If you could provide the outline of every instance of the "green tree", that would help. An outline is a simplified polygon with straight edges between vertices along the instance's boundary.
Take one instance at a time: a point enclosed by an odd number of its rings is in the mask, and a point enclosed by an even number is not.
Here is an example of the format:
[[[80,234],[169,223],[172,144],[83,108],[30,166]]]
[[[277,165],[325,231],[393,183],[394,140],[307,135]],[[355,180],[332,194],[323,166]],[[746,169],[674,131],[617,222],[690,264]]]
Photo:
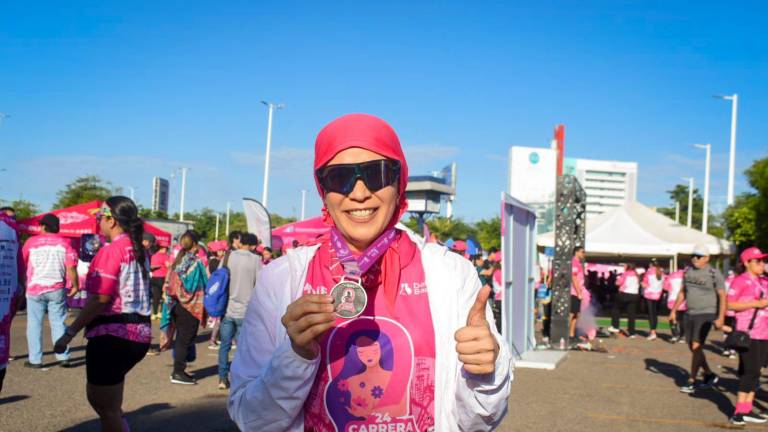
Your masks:
[[[73,182],[69,184],[63,189],[57,192],[57,200],[53,207],[54,209],[67,207],[95,200],[103,200],[116,193],[120,192],[120,188],[115,188],[109,183],[94,175],[77,177]]]
[[[459,218],[435,217],[427,221],[426,223],[429,228],[430,232],[436,236],[440,242],[446,241],[450,238],[457,239],[466,239],[477,234],[474,227]]]
[[[277,214],[270,214],[271,224],[271,226],[273,229],[281,226],[287,224],[291,223],[296,222],[296,218],[294,217],[284,217]]]
[[[680,218],[679,222],[684,225],[687,225],[689,190],[688,185],[677,184],[674,189],[667,191],[672,203],[671,207],[661,208],[658,209],[659,213],[663,214],[671,219],[675,220],[675,202],[680,203]],[[698,189],[694,187],[693,196],[693,204],[692,227],[699,228],[702,226],[703,205],[703,199]]]
[[[755,245],[763,249],[768,248],[768,157],[755,161],[751,167],[744,172],[748,182],[754,190],[739,195],[735,200],[733,205],[729,206],[724,215],[724,222],[733,240],[739,248]]]
[[[494,218],[481,220],[475,223],[475,227],[477,234],[477,239],[480,243],[481,247],[486,251],[492,248],[501,249],[501,220],[499,216],[492,217]]]

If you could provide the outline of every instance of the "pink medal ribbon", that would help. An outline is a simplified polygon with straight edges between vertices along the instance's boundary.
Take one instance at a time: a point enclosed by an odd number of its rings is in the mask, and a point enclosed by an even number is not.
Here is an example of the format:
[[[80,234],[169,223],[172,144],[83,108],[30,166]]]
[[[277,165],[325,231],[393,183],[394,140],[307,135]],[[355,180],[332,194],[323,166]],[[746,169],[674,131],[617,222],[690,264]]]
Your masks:
[[[365,309],[367,305],[367,294],[361,283],[361,278],[384,253],[394,241],[396,236],[396,231],[393,227],[386,231],[363,252],[359,259],[355,258],[346,242],[339,231],[334,226],[331,230],[331,243],[344,269],[345,275],[339,283],[332,288],[331,295],[334,299],[335,311],[338,316],[344,318],[354,318],[360,315]]]

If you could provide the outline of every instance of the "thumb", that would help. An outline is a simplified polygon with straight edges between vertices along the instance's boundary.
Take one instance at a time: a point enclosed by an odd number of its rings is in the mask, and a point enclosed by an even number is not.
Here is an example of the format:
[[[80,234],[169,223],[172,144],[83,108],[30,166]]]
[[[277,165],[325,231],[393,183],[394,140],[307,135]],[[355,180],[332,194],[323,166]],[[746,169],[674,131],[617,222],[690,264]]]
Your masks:
[[[487,302],[491,292],[491,286],[485,286],[479,291],[474,303],[469,311],[467,319],[467,326],[472,326],[481,325],[485,320],[485,313]]]

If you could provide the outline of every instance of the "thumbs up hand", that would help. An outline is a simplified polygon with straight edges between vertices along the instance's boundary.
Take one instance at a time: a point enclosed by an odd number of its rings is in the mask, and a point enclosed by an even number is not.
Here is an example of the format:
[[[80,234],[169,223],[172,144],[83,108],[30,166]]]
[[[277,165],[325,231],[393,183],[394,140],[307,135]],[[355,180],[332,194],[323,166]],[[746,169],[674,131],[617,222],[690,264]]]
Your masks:
[[[485,312],[488,299],[492,290],[490,286],[485,286],[479,291],[475,301],[468,313],[466,326],[455,332],[456,350],[466,372],[477,375],[489,374],[495,371],[495,362],[499,352],[499,346],[492,333],[488,322],[485,317]]]

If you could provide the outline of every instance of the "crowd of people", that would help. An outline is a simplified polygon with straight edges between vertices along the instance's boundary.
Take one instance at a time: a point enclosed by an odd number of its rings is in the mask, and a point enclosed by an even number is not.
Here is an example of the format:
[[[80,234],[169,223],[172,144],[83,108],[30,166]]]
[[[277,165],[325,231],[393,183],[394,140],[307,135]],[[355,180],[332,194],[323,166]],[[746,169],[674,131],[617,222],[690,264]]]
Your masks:
[[[636,320],[638,309],[643,308],[648,316],[648,341],[658,340],[659,317],[665,308],[669,310],[668,320],[670,331],[669,343],[687,343],[691,356],[688,380],[679,390],[688,394],[709,389],[719,383],[719,377],[710,367],[705,355],[704,346],[713,327],[723,331],[722,355],[739,361],[738,373],[739,383],[736,404],[729,423],[738,426],[753,423],[768,423],[768,412],[753,413],[753,402],[762,367],[768,366],[768,275],[765,268],[768,255],[754,246],[741,251],[736,268],[725,277],[720,270],[710,265],[710,254],[706,245],[694,245],[689,264],[680,269],[667,271],[654,259],[649,261],[647,268],[640,268],[634,263],[627,263],[619,270],[611,269],[600,275],[598,271],[590,270],[583,247],[575,247],[571,263],[569,332],[575,348],[580,348],[582,339],[593,339],[598,333],[578,324],[581,316],[589,308],[610,310],[610,326],[606,328],[607,335],[621,335],[632,339],[637,337]],[[544,345],[548,347],[551,325],[552,273],[542,271],[535,285],[537,303],[534,313],[541,322]],[[621,324],[622,313],[626,313],[627,327],[623,330]]]
[[[42,232],[23,245],[10,208],[0,218],[0,386],[9,360],[10,322],[27,301],[29,356],[25,366],[39,369],[42,364],[42,311],[48,311],[58,365],[69,367],[68,349],[74,337],[83,332],[86,338],[86,396],[106,432],[131,430],[121,408],[126,376],[145,356],[173,350],[174,363],[170,383],[182,385],[196,384],[186,365],[196,357],[194,341],[201,327],[212,326],[210,348],[219,350],[219,389],[229,390],[229,415],[242,431],[295,430],[493,430],[505,418],[512,377],[512,355],[495,325],[491,298],[499,264],[483,264],[479,271],[466,259],[438,244],[419,241],[411,232],[395,226],[408,208],[404,193],[409,169],[396,133],[385,121],[369,115],[354,114],[330,122],[318,135],[315,146],[314,176],[329,231],[306,245],[299,245],[277,260],[251,233],[232,233],[227,241],[203,245],[197,232],[185,231],[174,248],[145,233],[135,202],[119,195],[106,199],[96,215],[99,234],[81,242],[92,253],[87,260],[57,234],[58,219],[53,214],[43,217]],[[75,319],[67,319],[67,301],[83,300]],[[220,287],[226,287],[225,307],[220,309],[217,302]],[[152,347],[154,321],[161,330],[157,348]]]
[[[130,431],[122,406],[125,377],[146,356],[173,351],[172,384],[195,385],[197,379],[186,369],[196,356],[195,341],[201,327],[212,327],[209,348],[218,350],[218,389],[229,390],[228,413],[242,431],[494,430],[506,415],[512,379],[512,355],[500,333],[502,289],[500,253],[495,250],[469,255],[460,241],[448,248],[422,239],[396,225],[407,209],[405,191],[409,169],[396,133],[385,121],[366,114],[354,114],[337,118],[322,129],[315,142],[314,176],[329,232],[276,258],[252,233],[232,232],[227,240],[203,244],[194,229],[183,233],[174,247],[145,233],[135,202],[119,195],[105,200],[96,217],[101,237],[85,239],[80,246],[89,251],[86,265],[70,243],[58,236],[59,219],[53,214],[41,218],[42,233],[22,243],[10,208],[0,214],[0,391],[9,358],[10,322],[26,301],[28,356],[25,367],[41,368],[43,316],[48,313],[56,358],[62,367],[71,367],[68,349],[74,337],[83,332],[86,338],[86,396],[106,432]],[[622,271],[599,277],[586,266],[584,248],[575,248],[571,264],[569,333],[575,340],[583,331],[584,312],[606,297],[612,301],[610,333],[635,337],[637,305],[644,305],[650,315],[649,341],[657,339],[658,316],[667,304],[674,342],[685,339],[691,352],[690,378],[680,390],[689,394],[715,385],[719,378],[708,365],[703,349],[712,326],[726,331],[728,355],[739,353],[739,386],[732,424],[765,423],[768,417],[751,412],[761,368],[768,362],[768,281],[765,276],[766,254],[753,247],[742,252],[736,273],[727,279],[710,264],[707,247],[695,246],[689,266],[669,273],[654,261],[643,272],[630,262]],[[549,337],[552,274],[541,270],[536,287],[536,314],[544,321],[544,336]],[[67,300],[82,297],[77,316],[67,325]],[[157,348],[152,347],[152,321],[161,329]],[[627,330],[619,330],[623,311],[629,316]]]

